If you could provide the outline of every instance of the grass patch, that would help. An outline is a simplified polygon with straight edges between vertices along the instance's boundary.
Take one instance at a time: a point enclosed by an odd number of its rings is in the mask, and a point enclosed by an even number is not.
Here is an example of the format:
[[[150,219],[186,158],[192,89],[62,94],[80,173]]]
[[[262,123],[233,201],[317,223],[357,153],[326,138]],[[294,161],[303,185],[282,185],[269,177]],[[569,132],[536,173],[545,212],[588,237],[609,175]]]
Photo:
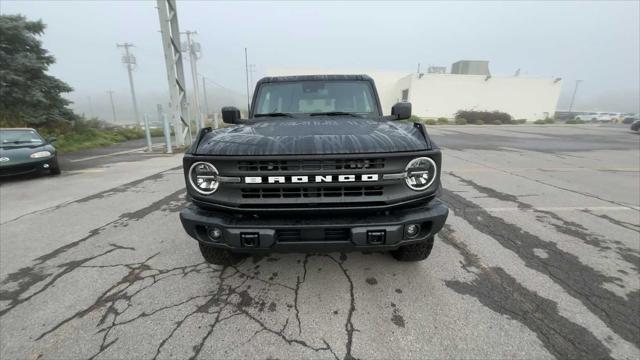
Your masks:
[[[110,130],[87,129],[81,132],[75,132],[59,135],[54,145],[59,152],[70,152],[98,147],[107,146],[133,139],[139,139],[144,137],[144,131],[139,128],[117,128]]]
[[[544,124],[554,124],[555,122],[556,121],[552,118],[547,118],[543,119],[539,119],[535,121],[534,120],[534,124],[539,124],[537,125]]]
[[[64,153],[111,145],[129,140],[144,138],[145,134],[144,130],[139,127],[126,127],[116,126],[97,119],[90,119],[80,118],[74,121],[64,121],[52,122],[42,127],[37,127],[36,130],[45,138],[52,137],[56,137],[57,140],[54,145],[58,151]],[[155,131],[151,131],[153,137]]]

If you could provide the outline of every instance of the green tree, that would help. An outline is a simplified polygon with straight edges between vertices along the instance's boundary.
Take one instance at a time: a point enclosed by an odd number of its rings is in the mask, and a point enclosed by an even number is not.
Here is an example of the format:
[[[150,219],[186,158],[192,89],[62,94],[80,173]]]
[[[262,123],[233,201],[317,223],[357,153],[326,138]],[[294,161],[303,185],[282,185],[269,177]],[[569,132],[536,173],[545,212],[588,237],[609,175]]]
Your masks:
[[[7,126],[22,124],[33,126],[45,126],[58,121],[75,119],[75,115],[67,106],[71,103],[60,95],[73,90],[70,86],[57,78],[46,73],[50,65],[55,63],[55,58],[43,47],[39,38],[44,32],[46,25],[40,21],[30,21],[21,15],[0,15],[0,124]]]

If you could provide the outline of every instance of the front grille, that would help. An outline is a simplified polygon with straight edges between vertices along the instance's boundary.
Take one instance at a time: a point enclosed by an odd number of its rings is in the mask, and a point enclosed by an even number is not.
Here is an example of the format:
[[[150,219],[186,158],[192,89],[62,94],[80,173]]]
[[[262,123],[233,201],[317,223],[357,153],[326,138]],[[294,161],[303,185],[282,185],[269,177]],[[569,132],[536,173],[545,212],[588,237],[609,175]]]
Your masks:
[[[383,196],[383,186],[336,186],[334,187],[308,187],[303,188],[297,187],[277,187],[245,188],[241,189],[242,198],[253,199],[282,198],[319,198],[342,197],[358,197]]]
[[[280,229],[276,230],[276,238],[278,242],[290,242],[313,241],[350,241],[350,229],[346,228],[312,229]]]
[[[384,158],[362,158],[360,159],[338,159],[316,160],[285,160],[263,161],[239,161],[237,169],[242,172],[270,171],[274,172],[287,171],[345,170],[372,169],[380,169],[384,168]]]

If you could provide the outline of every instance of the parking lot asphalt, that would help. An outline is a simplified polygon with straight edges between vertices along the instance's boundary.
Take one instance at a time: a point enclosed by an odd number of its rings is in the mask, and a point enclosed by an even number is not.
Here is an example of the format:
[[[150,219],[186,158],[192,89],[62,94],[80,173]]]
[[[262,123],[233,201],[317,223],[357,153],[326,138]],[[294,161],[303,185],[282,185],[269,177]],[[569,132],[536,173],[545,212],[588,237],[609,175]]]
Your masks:
[[[251,358],[263,359],[306,358],[350,359],[355,358],[483,358],[640,358],[640,136],[622,127],[577,126],[464,126],[431,127],[428,131],[443,149],[442,200],[450,206],[451,214],[428,260],[417,263],[399,263],[385,253],[276,254],[248,258],[236,266],[222,267],[205,264],[194,241],[187,236],[179,223],[178,212],[186,203],[180,155],[117,160],[61,175],[0,184],[0,359]]]

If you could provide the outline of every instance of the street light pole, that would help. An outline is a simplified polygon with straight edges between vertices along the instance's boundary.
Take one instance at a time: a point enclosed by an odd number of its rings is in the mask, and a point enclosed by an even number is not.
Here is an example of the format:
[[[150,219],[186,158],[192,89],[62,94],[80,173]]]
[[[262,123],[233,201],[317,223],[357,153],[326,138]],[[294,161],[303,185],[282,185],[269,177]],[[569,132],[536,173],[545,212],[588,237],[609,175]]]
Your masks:
[[[246,81],[246,85],[247,105],[247,116],[249,116],[250,108],[249,86],[249,76],[248,61],[247,48],[245,47],[245,63]]]
[[[194,117],[198,130],[204,127],[204,121],[202,118],[202,112],[200,107],[199,84],[198,77],[197,62],[200,50],[200,44],[193,41],[192,36],[198,33],[195,31],[186,31],[180,34],[187,35],[187,47],[186,51],[189,53],[190,63],[190,67],[192,75],[193,93],[192,99],[194,104],[193,109]]]
[[[579,85],[583,80],[576,80],[575,82],[575,86],[573,94],[571,100],[569,108],[569,110],[567,111],[571,112],[573,107],[576,95]]]
[[[133,44],[124,42],[126,43],[121,44],[117,44],[117,48],[124,48],[125,54],[122,59],[122,62],[126,65],[128,74],[130,87],[135,119],[136,124],[139,126],[141,125],[140,120],[134,85],[133,78],[132,74],[133,68],[136,64],[136,59],[134,55],[130,53],[129,48],[134,46]]]

